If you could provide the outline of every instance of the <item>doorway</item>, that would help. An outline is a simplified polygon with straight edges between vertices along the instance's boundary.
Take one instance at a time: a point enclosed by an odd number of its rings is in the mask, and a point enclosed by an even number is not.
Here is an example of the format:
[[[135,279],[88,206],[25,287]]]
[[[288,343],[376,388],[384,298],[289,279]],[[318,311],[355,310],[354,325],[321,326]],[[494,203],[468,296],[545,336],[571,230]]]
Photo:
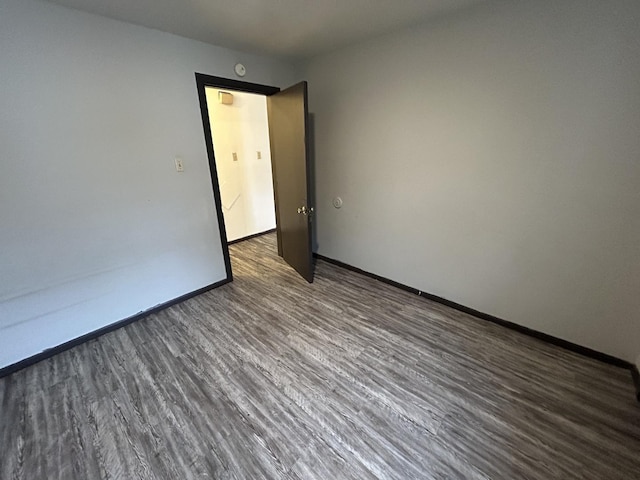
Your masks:
[[[205,87],[216,166],[220,188],[222,206],[228,243],[235,243],[276,229],[275,207],[266,96],[260,94],[241,92],[235,90]]]
[[[268,124],[276,224],[277,248],[279,256],[309,282],[313,281],[313,261],[311,247],[311,229],[314,209],[309,200],[310,185],[307,83],[301,82],[282,91],[278,88],[195,73],[196,81],[212,182],[213,193],[228,281],[233,279],[224,211],[225,205],[230,210],[239,190],[230,188],[223,199],[212,133],[211,117],[207,99],[207,89],[220,89],[227,93],[241,92],[266,96]],[[236,161],[231,151],[231,162]]]

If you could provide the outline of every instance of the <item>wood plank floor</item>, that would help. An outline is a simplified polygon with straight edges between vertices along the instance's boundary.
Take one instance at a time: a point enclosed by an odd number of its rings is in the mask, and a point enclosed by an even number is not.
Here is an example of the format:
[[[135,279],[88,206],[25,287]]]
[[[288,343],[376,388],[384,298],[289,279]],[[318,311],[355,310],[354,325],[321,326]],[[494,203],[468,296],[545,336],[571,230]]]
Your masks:
[[[640,479],[640,413],[629,372],[568,352],[323,262],[318,262],[316,282],[309,286],[275,255],[275,237],[269,235],[231,246],[235,281],[16,373],[0,380],[0,480],[74,479],[374,479]]]

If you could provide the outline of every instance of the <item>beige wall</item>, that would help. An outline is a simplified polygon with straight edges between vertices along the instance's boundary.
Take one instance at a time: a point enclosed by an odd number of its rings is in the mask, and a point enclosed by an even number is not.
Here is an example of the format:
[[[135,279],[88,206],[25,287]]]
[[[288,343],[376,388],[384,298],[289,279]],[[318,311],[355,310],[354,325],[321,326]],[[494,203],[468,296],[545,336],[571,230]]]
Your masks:
[[[319,253],[470,307],[633,362],[640,346],[640,93],[639,1],[553,1],[492,2],[453,16],[313,59],[305,67],[315,125],[318,247]],[[332,197],[341,195],[345,204],[339,211],[331,206]]]

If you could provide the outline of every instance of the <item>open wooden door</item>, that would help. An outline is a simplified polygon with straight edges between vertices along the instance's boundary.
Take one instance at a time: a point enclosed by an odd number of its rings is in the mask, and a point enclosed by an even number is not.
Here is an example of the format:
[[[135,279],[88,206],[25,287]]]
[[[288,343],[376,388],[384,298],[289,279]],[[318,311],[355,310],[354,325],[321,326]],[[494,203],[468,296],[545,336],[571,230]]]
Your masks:
[[[313,264],[311,240],[311,220],[313,208],[309,203],[309,193],[308,124],[307,82],[302,82],[280,92],[267,97],[269,132],[273,170],[278,246],[278,254],[309,282],[313,281]]]

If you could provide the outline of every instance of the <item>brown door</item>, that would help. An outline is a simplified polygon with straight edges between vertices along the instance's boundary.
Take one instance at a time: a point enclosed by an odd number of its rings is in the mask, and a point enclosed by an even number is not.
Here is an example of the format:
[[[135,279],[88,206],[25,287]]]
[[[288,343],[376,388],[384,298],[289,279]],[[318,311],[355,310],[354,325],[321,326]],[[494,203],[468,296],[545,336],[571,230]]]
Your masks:
[[[309,176],[307,118],[308,114],[307,91],[307,82],[302,82],[273,95],[267,97],[269,131],[273,169],[278,245],[278,254],[309,282],[313,282],[313,263],[311,247],[311,219],[313,209],[309,202]]]

